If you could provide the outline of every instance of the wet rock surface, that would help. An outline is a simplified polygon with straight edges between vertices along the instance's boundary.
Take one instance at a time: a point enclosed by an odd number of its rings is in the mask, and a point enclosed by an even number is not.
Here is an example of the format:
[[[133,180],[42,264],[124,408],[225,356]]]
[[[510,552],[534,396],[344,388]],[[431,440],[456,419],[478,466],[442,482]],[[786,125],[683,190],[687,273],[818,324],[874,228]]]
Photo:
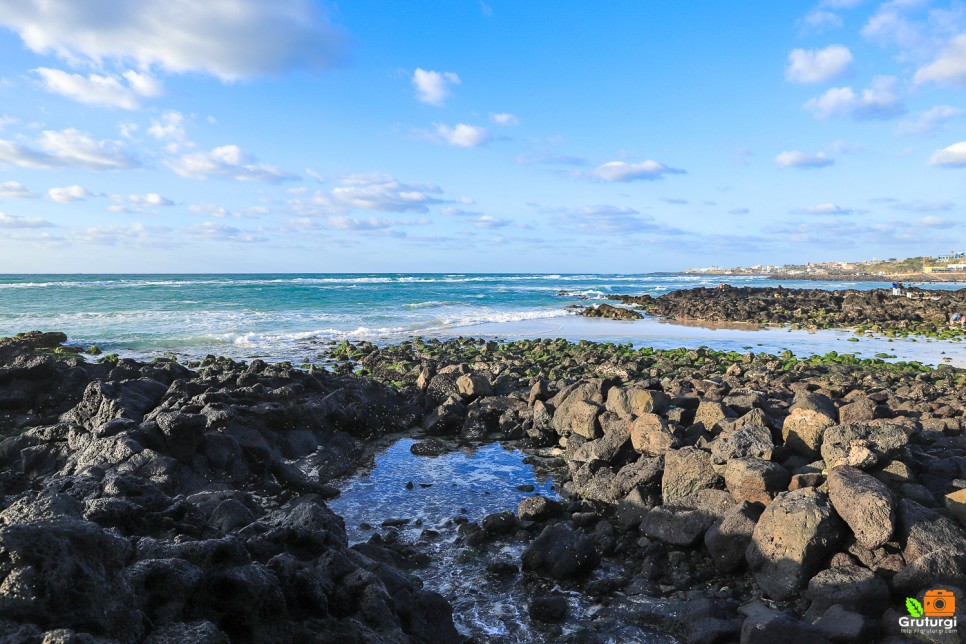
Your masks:
[[[623,304],[638,306],[649,314],[666,318],[718,322],[768,323],[799,326],[803,328],[845,328],[858,327],[895,334],[913,333],[946,337],[963,337],[963,329],[950,329],[948,324],[951,314],[966,310],[966,289],[952,290],[928,290],[908,288],[901,297],[894,296],[887,289],[860,290],[788,289],[783,288],[737,287],[724,284],[716,288],[704,287],[676,290],[655,298],[649,295],[621,295],[613,297]]]
[[[563,340],[529,340],[500,344],[470,339],[407,342],[391,347],[345,343],[330,350],[329,370],[210,358],[198,364],[117,360],[91,364],[58,349],[62,337],[39,334],[0,344],[0,493],[0,632],[36,642],[55,632],[125,641],[461,641],[448,600],[417,579],[442,547],[518,593],[525,628],[500,640],[590,641],[639,638],[642,626],[684,641],[839,641],[886,638],[906,597],[918,598],[940,583],[960,594],[966,587],[966,534],[961,490],[966,489],[966,440],[963,436],[966,376],[961,370],[829,356],[823,359],[692,350],[661,351]],[[550,468],[562,499],[521,491],[522,501],[473,518],[451,506],[452,543],[411,515],[386,513],[364,531],[369,539],[351,546],[343,520],[328,508],[340,477],[355,471],[379,443],[405,429],[412,438],[405,457],[431,460],[466,445],[513,444]],[[441,481],[400,481],[400,495],[438,487]],[[485,595],[459,606],[485,606]]]

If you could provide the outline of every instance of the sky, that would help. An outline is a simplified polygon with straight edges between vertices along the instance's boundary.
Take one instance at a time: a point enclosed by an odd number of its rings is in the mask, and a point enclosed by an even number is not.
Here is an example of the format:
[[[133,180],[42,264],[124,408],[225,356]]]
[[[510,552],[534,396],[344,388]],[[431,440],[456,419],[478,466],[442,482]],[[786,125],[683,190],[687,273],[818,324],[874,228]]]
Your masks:
[[[436,0],[403,2],[286,0],[0,0],[0,273],[315,272],[652,272],[692,267],[839,261],[940,254],[966,247],[966,2],[932,0],[750,0],[741,2]]]

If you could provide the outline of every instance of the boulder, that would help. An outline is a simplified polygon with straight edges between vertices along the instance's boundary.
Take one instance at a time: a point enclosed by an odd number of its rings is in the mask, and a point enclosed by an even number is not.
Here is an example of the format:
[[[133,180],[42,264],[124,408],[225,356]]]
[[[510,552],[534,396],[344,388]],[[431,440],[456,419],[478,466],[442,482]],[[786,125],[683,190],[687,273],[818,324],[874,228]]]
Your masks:
[[[520,520],[531,521],[541,521],[558,516],[562,513],[563,509],[562,505],[558,502],[540,495],[535,495],[524,499],[518,504],[517,515]]]
[[[492,395],[493,391],[489,380],[481,374],[472,373],[460,376],[456,381],[458,393],[463,397],[469,399],[474,399],[479,397]]]
[[[38,623],[53,628],[77,628],[124,640],[138,639],[143,633],[143,616],[134,606],[134,597],[123,575],[123,567],[132,550],[127,540],[90,522],[62,518],[0,527],[0,579],[0,618]]]
[[[840,407],[838,411],[839,424],[843,425],[857,423],[872,420],[876,417],[877,409],[876,403],[867,397],[863,396],[855,399],[851,402]]]
[[[891,539],[895,527],[896,519],[893,495],[885,484],[858,469],[846,466],[841,466],[830,470],[828,477],[828,490],[829,498],[835,510],[853,532],[858,543],[871,550],[883,545]]]
[[[574,452],[572,461],[583,462],[598,461],[619,466],[627,461],[627,457],[634,453],[631,448],[631,437],[626,426],[614,426],[599,439],[587,441]]]
[[[743,388],[738,388],[730,391],[722,400],[723,403],[736,412],[740,414],[747,414],[754,409],[763,407],[766,400],[766,396],[763,392],[751,389]]]
[[[533,599],[530,604],[528,611],[530,618],[535,621],[550,623],[557,623],[563,621],[567,614],[569,609],[569,605],[566,597],[562,595],[553,595],[551,596],[540,596]]]
[[[146,378],[121,382],[111,382],[95,381],[90,383],[84,391],[81,402],[63,416],[64,421],[76,423],[92,431],[114,419],[122,418],[141,422],[145,414],[156,406],[169,388],[162,383]]]
[[[639,452],[652,456],[658,456],[680,444],[678,438],[670,428],[666,420],[657,414],[651,413],[642,413],[633,422],[630,429],[630,437],[633,448]]]
[[[856,566],[832,567],[819,572],[809,581],[805,595],[812,603],[812,611],[824,611],[837,603],[848,609],[864,613],[876,613],[888,605],[890,594],[887,584],[870,570]]]
[[[671,503],[676,500],[694,493],[701,489],[720,487],[721,483],[721,478],[712,466],[710,454],[695,447],[686,447],[679,450],[671,450],[665,453],[664,470],[662,481],[662,496],[665,504]]]
[[[736,572],[746,565],[745,553],[750,542],[756,524],[762,512],[759,506],[744,502],[730,510],[712,524],[704,535],[704,543],[717,570],[724,574]]]
[[[603,435],[597,417],[601,408],[599,404],[591,400],[579,398],[576,390],[562,402],[553,415],[553,428],[559,435],[563,436],[569,433],[574,433],[589,439],[595,439]]]
[[[819,399],[811,395],[798,400],[792,407],[782,426],[782,435],[785,447],[792,452],[810,458],[815,458],[819,456],[825,431],[836,424],[837,414],[831,404],[812,404]]]
[[[522,566],[524,570],[559,581],[585,576],[597,567],[600,561],[600,556],[594,543],[588,538],[574,531],[564,524],[558,523],[546,527],[537,538],[533,540],[522,554]]]
[[[958,553],[966,553],[966,532],[955,522],[946,517],[915,502],[907,499],[900,499],[897,509],[898,522],[896,535],[903,548],[903,556],[907,562],[913,562],[919,558],[937,550],[945,550]]]
[[[874,622],[860,614],[849,610],[840,605],[833,605],[812,625],[819,633],[833,643],[844,643],[872,641],[872,636],[875,629]]]
[[[767,609],[758,611],[746,618],[742,625],[740,639],[741,644],[772,644],[784,642],[798,644],[829,644],[829,640],[822,636],[820,632],[811,625],[779,611]]]
[[[737,416],[733,410],[726,405],[720,402],[708,401],[701,401],[695,413],[694,424],[701,423],[710,432],[720,431],[726,423],[733,421]]]
[[[722,464],[732,459],[750,457],[766,460],[771,460],[774,447],[769,428],[750,424],[738,427],[726,429],[710,444],[713,461],[718,464]]]
[[[609,390],[606,402],[606,409],[617,414],[623,418],[631,418],[652,413],[656,414],[667,410],[671,398],[662,391],[646,389],[638,386],[628,386],[626,387],[614,387]]]
[[[758,583],[767,596],[777,600],[788,600],[797,596],[810,578],[819,570],[827,557],[841,541],[844,535],[844,530],[827,497],[813,488],[805,488],[779,495],[766,509],[758,521],[746,553],[748,564]]]
[[[701,511],[680,509],[664,506],[660,506],[644,512],[640,526],[640,530],[643,534],[668,544],[679,546],[691,546],[699,541],[713,521],[714,517]]]
[[[791,475],[786,469],[775,463],[754,458],[737,458],[729,461],[725,467],[724,479],[727,489],[737,501],[757,502],[767,506],[775,496],[788,488]]]
[[[908,436],[901,426],[892,424],[872,425],[864,424],[835,425],[826,431],[821,449],[821,455],[828,468],[833,468],[841,461],[847,458],[851,444],[856,440],[862,440],[867,441],[866,445],[883,459],[901,456],[908,441]]]

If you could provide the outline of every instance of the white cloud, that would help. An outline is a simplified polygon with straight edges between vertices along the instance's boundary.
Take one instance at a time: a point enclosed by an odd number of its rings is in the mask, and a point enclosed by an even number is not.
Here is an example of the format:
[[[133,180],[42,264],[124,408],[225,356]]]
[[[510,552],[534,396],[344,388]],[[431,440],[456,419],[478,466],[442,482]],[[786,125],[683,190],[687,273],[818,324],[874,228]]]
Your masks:
[[[914,118],[900,123],[897,131],[901,134],[921,135],[932,133],[945,128],[949,121],[966,115],[966,110],[946,105],[940,105],[919,114]]]
[[[966,34],[961,34],[952,39],[949,43],[932,62],[917,71],[914,78],[915,83],[938,83],[966,87]]]
[[[138,206],[157,207],[169,207],[174,205],[173,201],[164,197],[157,193],[149,193],[144,195],[130,195],[128,198],[131,203]]]
[[[187,140],[187,134],[184,128],[184,117],[180,112],[173,110],[167,110],[161,115],[160,119],[152,119],[151,124],[147,131],[150,135],[159,140],[167,140],[179,142],[183,142]]]
[[[85,200],[92,195],[88,190],[79,185],[73,185],[64,187],[50,189],[47,194],[48,198],[53,201],[66,204]]]
[[[450,87],[461,83],[460,77],[456,73],[431,71],[417,68],[414,73],[411,81],[417,92],[417,99],[424,103],[437,106],[443,106],[447,97],[451,94]]]
[[[183,230],[187,235],[211,241],[222,241],[248,243],[258,243],[268,241],[268,238],[260,234],[213,222],[205,222],[200,224],[195,224],[187,227]]]
[[[13,198],[33,198],[36,196],[24,186],[18,182],[10,181],[6,182],[0,182],[0,197]]]
[[[956,205],[951,202],[931,202],[919,200],[910,202],[897,202],[892,205],[893,209],[912,212],[943,212],[952,210]]]
[[[493,229],[507,226],[513,222],[507,219],[499,218],[488,215],[479,216],[474,223],[475,227],[483,229]]]
[[[215,148],[209,152],[200,152],[183,155],[179,158],[167,161],[167,165],[179,175],[192,179],[227,178],[245,182],[255,182],[278,183],[286,181],[297,180],[297,176],[285,172],[272,165],[260,163],[245,153],[237,145],[227,145]]]
[[[686,174],[684,170],[672,168],[652,160],[646,160],[639,163],[629,163],[621,161],[614,161],[602,164],[591,172],[592,177],[609,182],[628,182],[640,180],[652,181],[663,178],[664,174]]]
[[[807,153],[799,151],[783,151],[775,157],[775,164],[781,168],[813,169],[825,167],[835,164],[834,159],[830,158],[821,152],[814,154]]]
[[[234,217],[233,213],[223,206],[212,203],[202,203],[200,204],[192,204],[188,206],[188,210],[197,214],[201,214],[217,218]]]
[[[729,209],[728,213],[734,215],[744,215],[750,213],[750,209],[741,207],[737,208]]]
[[[317,191],[309,198],[298,198],[291,201],[292,210],[295,214],[303,216],[338,215],[354,210],[368,210],[401,213],[407,212],[416,213],[427,213],[430,205],[445,203],[441,196],[442,190],[437,186],[429,184],[408,184],[400,182],[388,175],[376,173],[372,174],[351,174],[340,178],[338,186],[329,191]]]
[[[163,91],[161,84],[146,73],[140,73],[133,71],[126,71],[121,76],[90,74],[86,76],[68,73],[61,70],[41,67],[33,70],[40,77],[45,89],[50,92],[61,95],[78,102],[95,106],[114,107],[130,110],[138,109],[142,98],[153,98],[161,95]]]
[[[511,113],[491,113],[489,116],[492,122],[502,126],[514,126],[520,124],[520,118]]]
[[[822,0],[819,6],[835,9],[851,9],[861,4],[866,0]]]
[[[53,224],[43,219],[8,215],[0,211],[0,227],[7,228],[38,228],[53,227]]]
[[[806,25],[812,29],[817,30],[839,28],[843,26],[842,18],[837,14],[833,12],[819,9],[816,9],[805,16],[804,21]]]
[[[799,214],[816,215],[849,215],[858,213],[853,209],[843,208],[832,203],[825,203],[816,205],[804,207],[793,211]]]
[[[135,168],[141,165],[137,159],[127,153],[115,142],[96,140],[89,134],[71,128],[60,131],[44,131],[39,141],[39,149],[7,140],[0,140],[0,162],[6,162],[22,167],[40,169],[75,167],[94,171],[115,170]]]
[[[941,150],[936,151],[929,160],[929,164],[934,166],[955,168],[962,167],[966,167],[966,141],[962,141],[951,145]]]
[[[629,207],[603,204],[583,207],[575,210],[565,209],[550,211],[557,214],[556,223],[563,229],[573,229],[588,234],[599,234],[608,235],[615,234],[628,235],[649,233],[650,234],[658,233],[668,235],[680,235],[681,231],[658,223],[652,216],[644,215]]]
[[[438,138],[450,145],[458,147],[471,148],[477,147],[487,142],[490,138],[490,134],[485,128],[461,123],[452,127],[442,124],[437,124],[435,132]]]
[[[170,237],[171,229],[163,226],[146,226],[140,223],[136,223],[125,226],[114,225],[89,227],[78,231],[72,236],[72,241],[83,244],[91,244],[111,246],[122,244],[126,247],[169,249],[173,242]]]
[[[789,53],[785,75],[786,80],[791,82],[808,84],[823,83],[840,76],[849,70],[853,58],[849,49],[843,45],[835,44],[819,50],[796,49]]]
[[[167,0],[144,0],[134,3],[123,0],[0,0],[0,23],[16,31],[29,49],[37,53],[52,53],[72,63],[89,63],[101,68],[104,61],[131,64],[142,70],[156,66],[174,73],[201,72],[229,81],[247,77],[279,74],[292,69],[324,70],[338,64],[344,58],[346,40],[341,30],[333,27],[312,1],[298,0],[287,2],[265,2],[261,0],[222,0],[218,2],[171,2]]]
[[[831,88],[821,95],[806,102],[803,107],[817,118],[826,118],[840,116],[850,116],[856,120],[889,119],[904,114],[905,108],[898,90],[898,79],[890,76],[876,76],[868,87],[858,94],[850,87]]]

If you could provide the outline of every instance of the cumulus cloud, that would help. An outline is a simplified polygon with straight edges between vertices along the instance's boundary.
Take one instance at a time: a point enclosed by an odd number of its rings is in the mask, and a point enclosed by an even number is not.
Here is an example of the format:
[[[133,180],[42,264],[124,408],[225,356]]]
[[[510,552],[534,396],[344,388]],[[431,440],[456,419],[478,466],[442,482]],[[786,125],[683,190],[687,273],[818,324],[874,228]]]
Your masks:
[[[684,170],[669,167],[661,163],[651,160],[646,160],[639,163],[629,163],[621,161],[614,161],[602,164],[590,173],[593,178],[609,182],[628,182],[642,180],[651,181],[661,179],[667,174],[686,174]]]
[[[514,126],[520,124],[520,119],[515,115],[511,113],[507,113],[491,113],[489,116],[491,121],[502,126]]]
[[[475,227],[483,229],[491,229],[504,227],[509,225],[513,222],[509,220],[488,215],[482,215],[475,220],[474,225]]]
[[[163,113],[159,119],[152,119],[151,124],[147,131],[154,139],[180,142],[187,141],[187,134],[184,128],[184,115],[175,110],[168,110]]]
[[[897,78],[889,76],[876,76],[869,87],[857,93],[850,87],[831,88],[821,95],[806,102],[803,107],[819,119],[839,116],[849,116],[858,120],[887,119],[897,117],[906,111],[899,92]]]
[[[211,241],[221,241],[245,243],[259,243],[268,241],[268,238],[261,234],[255,232],[242,230],[235,227],[225,225],[212,222],[203,222],[205,223],[191,225],[185,228],[184,232],[189,236]]]
[[[929,164],[934,166],[952,168],[966,167],[966,141],[962,141],[951,145],[943,149],[935,151],[930,158]]]
[[[27,168],[46,169],[73,167],[96,171],[129,169],[140,167],[141,163],[126,152],[115,142],[97,140],[90,135],[72,128],[59,131],[44,131],[38,143],[40,149],[8,140],[0,140],[0,161]]]
[[[15,198],[22,198],[26,199],[35,197],[34,193],[33,193],[19,182],[10,181],[6,182],[0,182],[0,197]]]
[[[435,133],[438,138],[448,144],[456,147],[473,148],[480,146],[490,140],[490,135],[486,128],[460,123],[452,127],[444,124],[437,124]]]
[[[292,204],[297,214],[310,215],[337,214],[353,210],[369,210],[400,213],[426,213],[431,205],[443,203],[441,187],[430,184],[411,184],[403,183],[388,175],[378,174],[353,174],[342,177],[339,181],[339,185],[329,191],[316,191],[310,199],[293,199]]]
[[[451,94],[451,86],[460,84],[462,79],[454,72],[442,72],[425,70],[417,67],[412,78],[412,84],[416,90],[417,99],[424,103],[436,106],[443,106],[446,100]]]
[[[901,134],[918,135],[929,134],[944,129],[949,121],[966,115],[966,110],[946,105],[940,105],[919,114],[915,117],[899,124],[897,132]]]
[[[851,65],[853,57],[849,49],[843,45],[835,44],[822,49],[795,49],[789,54],[785,75],[786,80],[796,83],[809,84],[823,83],[838,77],[848,71]]]
[[[53,227],[53,224],[45,220],[38,218],[15,216],[10,215],[0,212],[0,227],[7,228],[27,228],[31,229]]]
[[[244,182],[280,183],[299,179],[296,175],[285,172],[274,166],[262,163],[245,153],[237,145],[224,145],[207,152],[190,153],[168,161],[167,165],[179,175],[184,177],[201,180],[211,178],[226,178]]]
[[[929,83],[938,83],[962,87],[966,87],[966,34],[960,34],[951,40],[933,61],[917,70],[913,80],[918,84]]]
[[[585,206],[577,209],[551,209],[542,211],[555,214],[555,224],[561,228],[578,231],[585,234],[618,235],[649,234],[680,235],[681,231],[658,222],[651,215],[645,215],[630,207],[601,204]]]
[[[233,213],[223,206],[215,203],[201,203],[199,204],[192,204],[188,206],[188,210],[194,213],[219,218],[230,217],[234,216]]]
[[[105,61],[130,64],[139,69],[157,67],[173,73],[201,72],[229,81],[255,76],[274,75],[294,69],[321,71],[339,64],[345,57],[346,39],[341,30],[332,26],[313,1],[303,0],[276,3],[259,0],[224,0],[217,2],[171,2],[167,0],[144,0],[134,3],[123,0],[0,0],[0,23],[16,31],[29,49],[40,54],[52,53],[72,63],[86,63],[101,67]]]
[[[834,159],[828,157],[825,153],[821,152],[813,154],[799,151],[783,151],[776,156],[774,160],[776,165],[781,168],[815,169],[829,166],[835,163]]]
[[[92,195],[88,190],[79,185],[72,185],[63,187],[49,189],[47,195],[50,200],[60,203],[71,203],[85,200]]]
[[[806,15],[804,19],[805,25],[810,29],[818,31],[826,29],[839,28],[843,26],[843,22],[841,16],[834,12],[821,9],[815,9]]]
[[[956,205],[951,202],[942,202],[917,200],[915,201],[905,202],[893,201],[891,208],[898,210],[913,212],[943,212],[952,210]]]
[[[163,86],[148,74],[129,70],[120,75],[107,75],[89,74],[85,76],[69,73],[61,70],[41,67],[33,70],[40,78],[45,90],[84,104],[106,107],[114,107],[129,110],[134,110],[140,108],[140,101],[145,98],[155,98],[163,93]]]
[[[821,204],[808,206],[798,209],[792,212],[799,214],[814,215],[846,215],[857,214],[856,210],[847,208],[843,208],[832,203],[825,203]]]
[[[129,195],[128,199],[134,205],[150,207],[169,207],[174,205],[173,201],[164,197],[157,193],[150,193],[143,195]]]

